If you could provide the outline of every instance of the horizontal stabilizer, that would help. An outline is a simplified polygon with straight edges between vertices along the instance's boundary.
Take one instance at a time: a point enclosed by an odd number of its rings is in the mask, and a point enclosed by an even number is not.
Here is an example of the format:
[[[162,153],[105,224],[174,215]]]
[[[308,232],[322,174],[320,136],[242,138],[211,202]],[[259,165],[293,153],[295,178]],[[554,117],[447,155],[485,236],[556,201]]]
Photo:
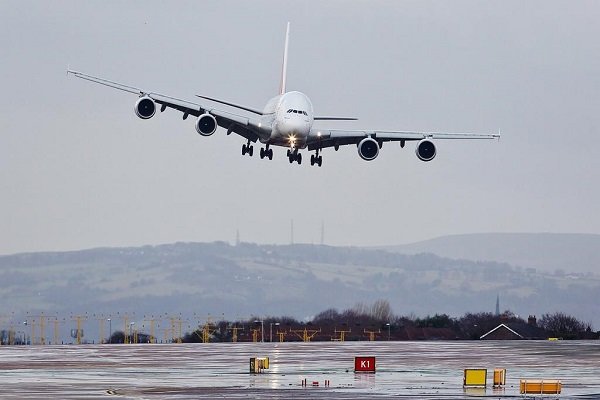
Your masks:
[[[353,121],[358,120],[358,118],[350,117],[340,117],[320,116],[316,116],[315,118],[314,116],[314,120],[320,120],[339,121]]]

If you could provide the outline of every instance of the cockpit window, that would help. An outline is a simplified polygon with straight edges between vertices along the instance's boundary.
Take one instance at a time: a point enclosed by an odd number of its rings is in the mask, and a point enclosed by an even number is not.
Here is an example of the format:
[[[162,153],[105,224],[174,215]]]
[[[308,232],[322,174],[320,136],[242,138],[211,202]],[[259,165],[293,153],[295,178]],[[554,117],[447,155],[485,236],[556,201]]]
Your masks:
[[[307,112],[302,110],[299,110],[289,109],[288,108],[287,113],[293,113],[302,114],[306,116],[308,116]]]

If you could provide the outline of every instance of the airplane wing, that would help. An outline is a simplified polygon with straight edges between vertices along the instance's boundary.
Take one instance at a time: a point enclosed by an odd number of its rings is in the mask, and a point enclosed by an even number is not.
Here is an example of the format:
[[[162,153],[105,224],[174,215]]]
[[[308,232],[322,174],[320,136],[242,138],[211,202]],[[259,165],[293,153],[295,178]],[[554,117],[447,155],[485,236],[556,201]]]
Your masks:
[[[407,141],[419,141],[429,139],[500,139],[500,134],[451,133],[427,132],[401,131],[338,130],[316,129],[313,128],[309,136],[308,146],[309,150],[314,150],[318,148],[334,147],[352,144],[357,144],[366,138],[372,138],[381,144],[385,142],[398,141],[402,144]]]
[[[120,90],[135,94],[142,98],[147,97],[160,106],[160,111],[163,112],[167,108],[171,108],[182,112],[184,121],[190,115],[197,117],[207,114],[212,115],[215,119],[218,126],[227,129],[227,134],[235,133],[253,142],[258,141],[261,124],[259,120],[217,109],[208,107],[201,104],[145,90],[135,87],[119,83],[102,78],[93,76],[80,72],[67,69],[67,73],[79,78]]]

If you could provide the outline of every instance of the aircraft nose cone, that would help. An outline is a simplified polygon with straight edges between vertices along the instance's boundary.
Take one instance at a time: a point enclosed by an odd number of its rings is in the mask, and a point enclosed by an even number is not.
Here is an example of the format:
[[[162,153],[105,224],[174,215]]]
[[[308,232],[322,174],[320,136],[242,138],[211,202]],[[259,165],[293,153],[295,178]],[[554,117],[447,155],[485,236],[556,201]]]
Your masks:
[[[297,135],[298,134],[304,134],[307,129],[307,123],[301,120],[294,119],[290,119],[285,121],[283,128],[285,132],[284,133],[289,135],[293,134]]]

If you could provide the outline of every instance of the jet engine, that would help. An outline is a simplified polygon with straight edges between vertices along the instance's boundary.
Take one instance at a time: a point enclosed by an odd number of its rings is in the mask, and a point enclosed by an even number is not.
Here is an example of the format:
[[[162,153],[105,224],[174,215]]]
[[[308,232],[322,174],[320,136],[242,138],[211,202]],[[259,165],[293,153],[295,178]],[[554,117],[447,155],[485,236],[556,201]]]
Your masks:
[[[156,110],[156,106],[154,101],[150,97],[146,96],[142,96],[136,101],[135,105],[134,110],[137,116],[142,119],[148,119],[154,116]]]
[[[195,124],[195,128],[198,133],[203,136],[210,136],[216,131],[217,127],[217,122],[214,116],[210,114],[206,113],[199,116]]]
[[[432,160],[436,155],[436,150],[435,146],[433,142],[429,140],[421,140],[418,144],[416,148],[416,154],[419,159],[426,162]]]
[[[361,140],[358,144],[358,154],[363,160],[370,161],[374,159],[378,156],[379,150],[379,145],[377,141],[369,137],[368,137]]]

